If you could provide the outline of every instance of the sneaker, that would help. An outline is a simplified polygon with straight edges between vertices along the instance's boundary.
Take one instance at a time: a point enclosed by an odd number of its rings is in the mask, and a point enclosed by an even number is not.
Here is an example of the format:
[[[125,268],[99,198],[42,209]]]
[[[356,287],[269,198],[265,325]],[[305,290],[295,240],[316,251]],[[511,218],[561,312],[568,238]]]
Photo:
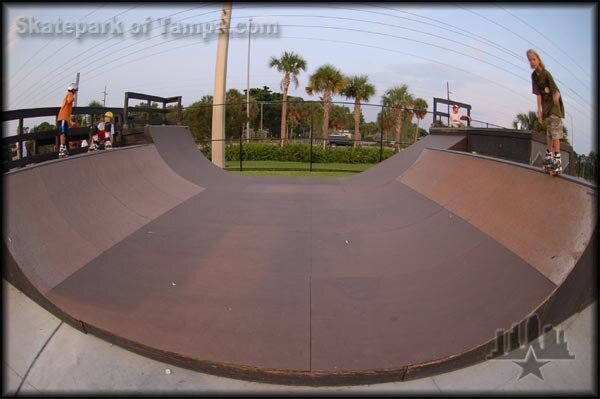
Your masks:
[[[112,142],[111,144],[110,140],[106,140],[105,144],[105,148],[108,149],[112,149]]]
[[[88,152],[95,151],[97,150],[96,144],[94,143],[92,143],[88,148]]]

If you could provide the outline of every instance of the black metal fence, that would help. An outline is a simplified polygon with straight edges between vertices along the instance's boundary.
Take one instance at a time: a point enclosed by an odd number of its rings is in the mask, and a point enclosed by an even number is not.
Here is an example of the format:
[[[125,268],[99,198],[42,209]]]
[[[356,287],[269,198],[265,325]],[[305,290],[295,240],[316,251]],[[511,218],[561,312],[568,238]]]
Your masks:
[[[26,119],[45,117],[56,117],[60,109],[59,107],[50,107],[7,111],[3,112],[3,122],[18,121],[17,131],[15,135],[6,136],[2,138],[2,160],[3,172],[18,167],[22,167],[29,164],[42,162],[58,158],[56,147],[58,143],[56,126],[48,123],[49,130],[38,130],[29,132],[25,124]],[[123,109],[108,107],[73,107],[72,116],[80,116],[80,123],[87,126],[70,127],[67,139],[70,143],[78,143],[83,140],[89,140],[90,130],[89,125],[101,119],[103,114],[108,111],[112,112],[114,116],[115,129],[117,133],[121,130],[123,117]],[[70,145],[69,152],[75,154],[86,152],[87,148]],[[119,145],[118,138],[115,145]]]
[[[282,101],[250,101],[248,108],[244,97],[221,105],[226,107],[225,140],[225,150],[226,168],[230,170],[264,170],[319,171],[352,173],[362,171],[414,143],[427,134],[432,120],[425,117],[434,113],[400,106],[394,107],[364,103],[358,104],[358,111],[354,102],[332,102],[327,105],[320,101],[288,100],[286,110],[286,121],[282,124]],[[212,103],[207,99],[182,109],[182,124],[189,126],[199,148],[210,160],[212,142]]]
[[[286,119],[282,124],[282,101],[246,101],[246,97],[228,98],[227,104],[219,104],[226,107],[225,134],[226,168],[230,170],[312,171],[354,173],[362,171],[414,143],[427,134],[430,126],[437,123],[434,118],[425,118],[433,112],[400,106],[392,107],[375,104],[347,102],[333,102],[326,104],[320,101],[287,100]],[[143,143],[143,124],[180,124],[189,126],[199,149],[210,159],[212,143],[212,119],[213,105],[209,97],[186,107],[181,107],[181,97],[161,97],[127,92],[125,98],[124,108],[101,108],[75,107],[72,115],[87,115],[87,121],[107,111],[114,112],[117,135],[116,146]],[[56,158],[56,129],[26,133],[23,129],[26,118],[55,116],[59,111],[58,107],[9,111],[3,113],[3,121],[19,120],[18,135],[3,137],[3,171]],[[82,126],[69,131],[68,142],[88,139],[89,127]],[[27,141],[33,149],[24,156],[22,149]],[[70,154],[85,152],[85,148],[70,148]],[[142,104],[130,105],[133,99],[141,100]],[[487,122],[472,120],[488,126],[497,126]],[[40,151],[46,145],[46,151]]]

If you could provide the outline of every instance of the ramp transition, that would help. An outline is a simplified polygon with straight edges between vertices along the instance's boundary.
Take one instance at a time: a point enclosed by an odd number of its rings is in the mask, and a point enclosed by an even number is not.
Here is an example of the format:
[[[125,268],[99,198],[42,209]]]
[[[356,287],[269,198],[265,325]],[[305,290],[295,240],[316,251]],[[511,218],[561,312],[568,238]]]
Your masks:
[[[208,373],[246,379],[295,384],[359,384],[424,377],[482,361],[493,351],[499,329],[508,335],[512,326],[527,329],[528,316],[537,315],[542,323],[557,324],[596,298],[596,188],[570,179],[554,178],[526,167],[450,151],[463,137],[432,135],[360,175],[337,179],[243,177],[215,168],[197,149],[186,127],[151,127],[153,144],[73,157],[3,175],[5,278],[71,325],[143,355]],[[558,224],[547,222],[546,200],[556,205]]]

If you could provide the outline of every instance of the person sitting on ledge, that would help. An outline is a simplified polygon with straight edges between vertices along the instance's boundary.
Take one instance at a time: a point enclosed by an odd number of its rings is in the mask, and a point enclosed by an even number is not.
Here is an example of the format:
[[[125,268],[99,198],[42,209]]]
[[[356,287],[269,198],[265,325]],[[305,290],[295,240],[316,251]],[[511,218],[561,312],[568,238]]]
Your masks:
[[[451,118],[450,127],[454,127],[457,128],[461,127],[465,127],[465,125],[460,121],[463,120],[467,120],[471,123],[471,117],[466,115],[463,115],[459,114],[459,106],[455,104],[454,106],[453,104],[453,112],[450,114]]]

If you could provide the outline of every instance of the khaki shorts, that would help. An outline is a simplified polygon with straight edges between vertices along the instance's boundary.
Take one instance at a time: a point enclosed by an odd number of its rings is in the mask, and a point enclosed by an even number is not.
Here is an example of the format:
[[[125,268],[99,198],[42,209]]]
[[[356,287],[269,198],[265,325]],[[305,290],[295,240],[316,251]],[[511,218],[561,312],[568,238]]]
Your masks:
[[[563,138],[563,126],[562,119],[555,115],[551,115],[543,122],[546,127],[546,136],[554,140],[559,140]]]

